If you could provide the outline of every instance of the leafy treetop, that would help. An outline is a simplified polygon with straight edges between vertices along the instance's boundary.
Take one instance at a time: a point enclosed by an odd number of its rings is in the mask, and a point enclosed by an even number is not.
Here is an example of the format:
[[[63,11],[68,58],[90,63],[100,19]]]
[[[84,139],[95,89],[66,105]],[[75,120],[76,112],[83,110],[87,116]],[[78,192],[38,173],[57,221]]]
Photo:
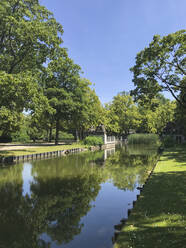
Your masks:
[[[182,105],[186,104],[186,100],[179,97],[180,92],[186,92],[186,86],[183,80],[186,74],[186,58],[185,54],[186,46],[186,30],[181,30],[174,33],[168,35],[161,38],[159,35],[155,35],[152,42],[143,50],[137,54],[136,58],[136,62],[135,66],[130,69],[134,75],[133,81],[136,88],[131,92],[137,99],[141,99],[145,102],[148,102],[152,100],[156,94],[162,91],[169,91],[176,100],[178,102]]]

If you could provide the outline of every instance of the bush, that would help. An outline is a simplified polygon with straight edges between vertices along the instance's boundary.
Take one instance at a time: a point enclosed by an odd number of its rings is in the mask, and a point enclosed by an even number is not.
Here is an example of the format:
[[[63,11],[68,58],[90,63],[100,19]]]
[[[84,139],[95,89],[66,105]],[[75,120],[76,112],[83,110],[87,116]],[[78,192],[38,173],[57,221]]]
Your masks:
[[[127,137],[128,143],[128,144],[132,145],[130,144],[137,144],[152,145],[159,146],[160,144],[160,140],[158,135],[156,134],[132,134]]]
[[[21,130],[16,132],[17,133],[12,134],[12,141],[15,142],[21,142],[25,143],[30,141],[30,138],[26,131],[27,130],[22,129]]]
[[[59,134],[59,140],[74,140],[74,136],[70,133],[60,131]]]
[[[103,145],[104,141],[103,143],[103,138],[100,136],[89,136],[85,138],[83,142],[85,145],[95,146],[102,145]]]

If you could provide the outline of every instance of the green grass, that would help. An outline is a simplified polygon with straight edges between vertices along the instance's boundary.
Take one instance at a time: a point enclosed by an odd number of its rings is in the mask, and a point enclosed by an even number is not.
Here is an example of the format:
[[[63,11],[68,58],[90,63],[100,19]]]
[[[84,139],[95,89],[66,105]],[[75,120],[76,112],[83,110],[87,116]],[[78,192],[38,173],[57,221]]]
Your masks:
[[[176,148],[170,148],[166,150],[161,157],[150,179],[146,185],[132,212],[126,224],[119,235],[114,248],[186,248],[186,146],[180,146]]]
[[[130,145],[141,144],[146,145],[150,145],[159,146],[160,144],[159,136],[156,134],[130,134],[127,138],[129,146]]]
[[[6,150],[0,151],[0,156],[17,156],[33,154],[37,153],[41,153],[54,151],[70,149],[77,148],[84,148],[89,147],[78,143],[74,143],[70,145],[60,145],[54,146],[56,145],[48,146],[40,146],[37,144],[39,146],[35,147],[26,148],[19,150],[14,149],[8,150]],[[33,145],[34,147],[34,144]]]

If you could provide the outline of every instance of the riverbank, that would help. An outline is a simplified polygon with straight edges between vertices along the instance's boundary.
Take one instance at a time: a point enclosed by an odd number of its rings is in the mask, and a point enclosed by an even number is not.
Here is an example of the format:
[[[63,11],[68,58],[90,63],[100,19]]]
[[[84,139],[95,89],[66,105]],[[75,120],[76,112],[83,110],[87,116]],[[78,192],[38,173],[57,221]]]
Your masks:
[[[154,170],[153,174],[141,193],[139,198],[136,203],[134,208],[131,212],[129,218],[119,234],[116,242],[114,248],[167,248],[186,248],[186,146],[177,146],[179,147],[169,148],[164,152]]]
[[[61,144],[63,145],[48,145],[43,144],[23,145],[16,145],[0,147],[0,163],[9,163],[18,162],[24,160],[31,160],[36,159],[47,158],[64,155],[68,153],[78,152],[83,151],[89,148],[87,145],[83,145],[78,143],[72,143],[74,144],[67,145]]]
[[[31,145],[17,145],[1,146],[0,149],[0,156],[17,156],[34,154],[39,153],[56,151],[63,150],[78,148],[87,148],[87,146],[79,143],[73,143],[68,145],[62,144],[58,145],[44,144],[34,144],[34,143]]]
[[[30,145],[32,144],[23,145],[19,144],[9,145],[4,146],[0,145],[0,164],[14,163],[22,161],[35,160],[49,158],[58,156],[62,156],[71,153],[75,153],[85,151],[89,149],[91,151],[107,149],[115,147],[115,144],[111,143],[106,145],[96,146],[84,145],[80,143],[73,143],[68,145],[62,144],[55,146],[57,145],[47,144],[36,144]]]

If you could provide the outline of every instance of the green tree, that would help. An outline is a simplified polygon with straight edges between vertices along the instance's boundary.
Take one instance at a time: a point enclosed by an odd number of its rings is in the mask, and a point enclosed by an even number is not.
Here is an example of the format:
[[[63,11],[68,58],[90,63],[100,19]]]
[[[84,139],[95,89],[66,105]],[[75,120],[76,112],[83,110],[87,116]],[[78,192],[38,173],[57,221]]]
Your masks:
[[[54,20],[53,14],[44,7],[40,5],[38,0],[1,0],[0,13],[0,23],[1,21],[0,30],[0,70],[8,73],[9,74],[16,74],[25,71],[40,67],[47,61],[47,58],[50,58],[53,54],[57,45],[58,48],[62,41],[61,36],[63,32],[62,26]]]
[[[78,88],[78,92],[76,94],[76,107],[74,112],[72,116],[72,129],[76,130],[76,137],[77,141],[80,137],[80,139],[84,138],[84,133],[89,129],[93,127],[95,128],[99,125],[103,123],[103,108],[99,99],[95,92],[95,90],[90,88],[91,83],[88,79],[83,78],[79,80],[79,84],[80,88]]]
[[[61,36],[63,32],[62,26],[58,23],[57,23],[52,14],[44,7],[40,5],[38,0],[1,0],[0,11],[0,92],[0,128],[5,134],[18,130],[21,123],[21,114],[24,109],[34,108],[34,110],[48,107],[43,103],[47,101],[43,96],[41,88],[38,88],[40,77],[40,72],[46,62],[54,56],[55,50],[62,42]]]
[[[22,122],[22,111],[28,109],[32,108],[35,112],[36,110],[40,111],[45,108],[48,108],[47,99],[43,96],[42,89],[38,86],[37,77],[36,73],[35,75],[31,72],[23,72],[16,74],[9,74],[0,70],[0,128],[3,134],[7,135],[18,130]]]
[[[130,130],[130,129],[134,129],[138,128],[141,122],[139,113],[138,108],[134,102],[132,97],[131,96],[124,93],[121,93],[114,97],[113,101],[109,104],[106,105],[106,127],[108,131],[114,132],[120,135],[123,134],[128,134]]]
[[[160,92],[165,91],[169,91],[179,104],[186,107],[186,99],[179,97],[180,92],[186,92],[186,86],[183,82],[184,77],[186,74],[186,60],[185,56],[186,42],[186,30],[181,30],[174,33],[168,35],[161,38],[159,35],[155,35],[152,42],[149,45],[149,46],[137,54],[136,58],[136,62],[135,66],[130,69],[134,75],[133,81],[136,88],[131,92],[137,99],[141,99],[145,102],[149,102]]]
[[[175,113],[176,105],[175,101],[169,101],[171,100],[165,98],[161,95],[157,95],[159,96],[152,100],[150,105],[144,104],[142,104],[139,100],[139,111],[141,115],[141,124],[137,131],[139,132],[150,133],[154,133],[161,134],[163,130],[169,122],[170,122],[174,121],[175,117]]]
[[[146,117],[147,119],[148,132],[151,133],[156,133],[161,134],[163,130],[170,121],[171,123],[174,119],[175,108],[176,106],[175,102],[168,101],[166,104],[161,104],[157,107],[155,111],[147,111]]]
[[[58,140],[59,132],[61,128],[61,122],[67,121],[72,119],[72,115],[75,109],[77,104],[76,99],[77,92],[80,91],[79,78],[80,78],[79,74],[81,69],[79,65],[74,64],[73,60],[69,58],[65,49],[58,49],[55,57],[48,65],[43,82],[44,93],[48,100],[50,105],[54,111],[50,119],[55,123],[56,135],[55,140],[55,144],[58,144]]]

